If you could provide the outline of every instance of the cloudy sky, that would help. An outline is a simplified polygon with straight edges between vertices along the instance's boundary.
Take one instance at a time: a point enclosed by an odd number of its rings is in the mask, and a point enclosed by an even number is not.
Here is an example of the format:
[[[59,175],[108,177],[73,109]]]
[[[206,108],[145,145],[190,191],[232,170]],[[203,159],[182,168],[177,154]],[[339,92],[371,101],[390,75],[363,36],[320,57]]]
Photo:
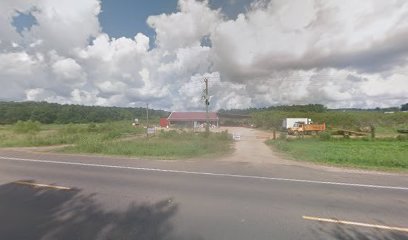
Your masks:
[[[0,0],[0,100],[22,101],[26,100],[93,105],[122,106],[143,106],[148,103],[155,108],[170,110],[203,110],[202,94],[204,76],[209,79],[212,110],[269,106],[273,105],[318,103],[333,107],[382,107],[397,106],[408,102],[408,0],[369,0],[353,1],[331,0],[165,0],[57,0]]]

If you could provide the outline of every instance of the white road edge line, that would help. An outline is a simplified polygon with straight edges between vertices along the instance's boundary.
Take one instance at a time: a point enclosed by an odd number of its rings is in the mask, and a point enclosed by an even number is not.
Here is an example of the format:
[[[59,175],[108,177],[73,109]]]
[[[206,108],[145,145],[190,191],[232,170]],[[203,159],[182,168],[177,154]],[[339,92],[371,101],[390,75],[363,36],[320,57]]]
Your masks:
[[[390,230],[393,231],[397,231],[408,232],[408,228],[398,227],[396,227],[384,225],[371,224],[358,222],[348,221],[340,220],[332,218],[325,218],[306,216],[302,216],[303,219],[308,220],[323,222],[335,223],[338,224],[351,225],[365,227],[380,229]]]
[[[81,166],[98,167],[104,168],[125,169],[143,171],[174,173],[194,175],[213,176],[226,177],[241,178],[254,179],[276,181],[281,181],[294,182],[316,184],[334,185],[354,187],[370,188],[379,189],[384,189],[401,190],[408,191],[408,187],[398,186],[373,185],[369,184],[359,184],[355,183],[335,182],[325,181],[309,180],[299,179],[267,177],[248,175],[243,175],[223,173],[197,172],[191,171],[175,170],[171,170],[152,168],[136,167],[113,165],[98,164],[75,162],[55,161],[45,160],[31,159],[8,157],[0,156],[0,159],[15,161],[46,163],[52,164],[71,165]]]

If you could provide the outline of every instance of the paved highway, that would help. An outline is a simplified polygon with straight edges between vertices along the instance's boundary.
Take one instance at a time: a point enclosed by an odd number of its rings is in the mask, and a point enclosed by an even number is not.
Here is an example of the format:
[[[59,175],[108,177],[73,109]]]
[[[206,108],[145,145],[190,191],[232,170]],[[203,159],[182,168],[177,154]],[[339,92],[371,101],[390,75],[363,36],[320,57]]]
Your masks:
[[[408,180],[406,175],[334,171],[287,165],[252,165],[208,160],[196,161],[160,161],[36,153],[6,150],[0,150],[0,239],[218,239],[404,239],[408,239]]]

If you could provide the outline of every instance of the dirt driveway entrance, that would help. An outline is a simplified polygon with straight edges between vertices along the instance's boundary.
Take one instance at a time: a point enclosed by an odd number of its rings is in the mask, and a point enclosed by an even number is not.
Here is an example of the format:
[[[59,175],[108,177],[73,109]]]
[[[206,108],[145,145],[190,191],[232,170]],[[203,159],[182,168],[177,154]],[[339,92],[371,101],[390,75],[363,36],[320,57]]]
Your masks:
[[[271,132],[268,132],[250,128],[236,127],[221,127],[220,131],[226,130],[230,133],[236,135],[234,136],[239,136],[240,139],[235,141],[235,149],[234,153],[226,157],[219,159],[222,161],[226,161],[254,163],[264,163],[285,164],[289,164],[293,161],[284,160],[279,154],[274,152],[271,148],[267,146],[264,142],[273,136]]]

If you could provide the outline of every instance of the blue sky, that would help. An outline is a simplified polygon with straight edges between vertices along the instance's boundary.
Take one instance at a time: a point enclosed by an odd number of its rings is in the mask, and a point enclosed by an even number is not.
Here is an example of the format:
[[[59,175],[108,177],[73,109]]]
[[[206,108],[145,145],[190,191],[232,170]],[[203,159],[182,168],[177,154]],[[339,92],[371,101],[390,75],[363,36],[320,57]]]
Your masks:
[[[177,0],[148,0],[102,0],[101,2],[102,10],[98,17],[103,31],[116,38],[123,37],[133,38],[138,32],[140,32],[150,37],[154,38],[156,32],[146,24],[147,17],[154,15],[167,14],[177,12]],[[210,8],[215,9],[220,9],[225,18],[230,19],[235,19],[238,14],[246,12],[252,0],[210,0],[209,3]],[[13,19],[13,24],[16,28],[19,33],[25,28],[29,29],[32,25],[36,24],[35,18],[30,14],[21,13]]]
[[[167,14],[177,12],[177,0],[102,0],[102,12],[98,17],[104,32],[108,33],[110,36],[118,38],[123,36],[133,38],[139,31],[150,37],[155,37],[155,32],[146,23],[147,18],[152,15]],[[240,13],[245,12],[253,0],[210,0],[209,5],[213,9],[220,9],[226,18],[233,19]]]
[[[113,37],[134,37],[139,32],[141,32],[148,36],[153,36],[155,31],[147,26],[146,21],[147,16],[175,12],[177,8],[177,0],[151,0],[147,1],[143,0],[102,0],[102,13],[98,16],[104,32]]]
[[[20,11],[19,15],[13,18],[13,22],[12,22],[18,32],[20,32],[24,30],[25,29],[30,29],[32,25],[36,24],[36,20],[32,15],[31,13],[21,13]]]

